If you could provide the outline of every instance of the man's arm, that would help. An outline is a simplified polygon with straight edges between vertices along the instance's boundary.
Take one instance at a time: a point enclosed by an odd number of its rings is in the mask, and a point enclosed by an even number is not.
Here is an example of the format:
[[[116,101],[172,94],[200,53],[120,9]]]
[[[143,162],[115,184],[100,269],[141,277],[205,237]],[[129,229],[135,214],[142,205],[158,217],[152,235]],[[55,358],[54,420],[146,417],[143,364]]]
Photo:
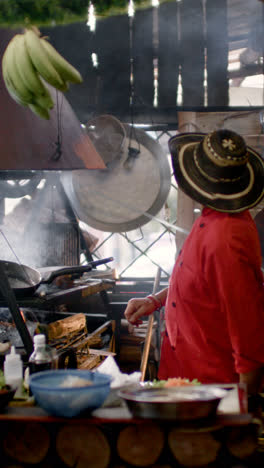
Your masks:
[[[141,299],[134,298],[129,300],[126,309],[124,313],[125,317],[132,325],[138,325],[143,322],[140,320],[142,316],[150,315],[156,310],[165,305],[167,294],[168,288],[166,288],[153,295],[149,295],[152,297],[139,298]]]

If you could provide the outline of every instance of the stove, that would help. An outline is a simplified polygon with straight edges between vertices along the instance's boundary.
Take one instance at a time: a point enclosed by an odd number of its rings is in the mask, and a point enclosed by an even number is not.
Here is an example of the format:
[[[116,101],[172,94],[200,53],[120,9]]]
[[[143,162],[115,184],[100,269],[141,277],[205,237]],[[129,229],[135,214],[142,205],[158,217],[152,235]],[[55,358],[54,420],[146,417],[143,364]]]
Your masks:
[[[36,291],[31,295],[20,297],[16,297],[10,287],[8,295],[0,299],[0,342],[8,340],[17,347],[22,347],[27,355],[31,354],[33,347],[32,339],[36,330],[37,323],[47,324],[60,319],[68,317],[69,315],[81,312],[85,315],[89,324],[89,333],[111,318],[111,312],[107,292],[115,284],[115,280],[95,278],[91,277],[92,272],[82,274],[81,278],[71,280],[66,277],[63,280],[40,284]],[[6,279],[0,276],[0,285]]]

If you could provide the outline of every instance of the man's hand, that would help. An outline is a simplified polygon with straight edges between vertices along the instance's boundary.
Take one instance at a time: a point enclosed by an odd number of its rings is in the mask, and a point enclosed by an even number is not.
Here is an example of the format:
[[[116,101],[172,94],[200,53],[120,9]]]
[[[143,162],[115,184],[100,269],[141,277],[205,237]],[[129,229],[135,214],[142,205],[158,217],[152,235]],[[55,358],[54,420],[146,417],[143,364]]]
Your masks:
[[[143,316],[146,316],[152,314],[155,310],[155,306],[153,302],[148,298],[144,298],[139,298],[141,299],[134,298],[129,300],[127,304],[127,306],[125,310],[124,315],[128,322],[134,325],[138,325],[142,323],[142,320],[139,319]]]

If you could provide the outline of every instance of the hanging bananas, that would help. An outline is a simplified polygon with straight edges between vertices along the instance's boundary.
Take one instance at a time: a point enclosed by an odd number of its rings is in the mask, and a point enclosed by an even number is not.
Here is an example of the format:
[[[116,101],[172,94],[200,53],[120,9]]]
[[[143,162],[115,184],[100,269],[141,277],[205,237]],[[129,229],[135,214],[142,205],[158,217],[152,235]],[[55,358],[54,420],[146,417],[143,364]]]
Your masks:
[[[33,28],[26,30],[24,34],[16,34],[11,40],[7,46],[3,55],[2,62],[2,74],[8,92],[13,99],[20,105],[26,106],[33,112],[40,117],[46,119],[50,119],[50,110],[54,105],[52,98],[46,83],[63,92],[67,90],[69,86],[69,82],[74,83],[82,83],[82,78],[80,74],[68,61],[64,59],[50,43],[44,38],[40,36],[39,31]]]

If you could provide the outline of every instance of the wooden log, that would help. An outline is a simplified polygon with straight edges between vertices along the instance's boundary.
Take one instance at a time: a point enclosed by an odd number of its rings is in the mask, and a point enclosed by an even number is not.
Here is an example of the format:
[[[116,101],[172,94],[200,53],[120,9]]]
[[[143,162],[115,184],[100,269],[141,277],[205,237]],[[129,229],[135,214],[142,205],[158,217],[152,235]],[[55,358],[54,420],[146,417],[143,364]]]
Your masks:
[[[156,464],[151,467],[152,468],[174,468],[171,465],[167,464]],[[115,464],[112,468],[131,468],[131,465],[121,464]]]
[[[100,356],[96,355],[90,355],[86,356],[82,355],[81,357],[77,356],[77,365],[78,369],[88,370],[96,368],[101,362],[101,360]]]
[[[116,464],[111,468],[130,468],[128,465],[122,464]]]
[[[203,466],[215,461],[219,450],[221,446],[220,442],[214,438],[211,432],[195,430],[197,431],[184,431],[174,427],[169,433],[168,438],[168,443],[171,451],[176,460],[182,465],[188,467],[196,467]]]
[[[64,319],[53,322],[48,325],[48,337],[50,341],[59,339],[73,333],[77,333],[83,331],[81,330],[86,330],[86,318],[84,314],[80,313],[68,317]]]
[[[152,422],[153,423],[147,423],[136,425],[129,425],[120,431],[117,441],[117,451],[120,458],[131,465],[144,467],[147,466],[152,466],[158,459],[164,447],[164,434],[160,427],[156,423]]]
[[[171,465],[167,464],[156,464],[151,468],[173,468]]]
[[[23,466],[21,465],[13,465],[15,464],[9,465],[10,464],[6,465],[2,468],[23,468]]]
[[[56,438],[56,447],[57,453],[60,458],[67,466],[77,468],[85,468],[89,467],[98,468],[106,468],[109,464],[111,452],[109,443],[102,431],[94,425],[77,425],[64,425],[59,431]]]
[[[105,356],[103,357],[114,356],[112,357],[116,356],[116,353],[109,351],[95,349],[89,348],[89,353],[90,355]]]
[[[101,334],[105,332],[111,325],[111,321],[108,321],[104,323],[104,324],[100,326],[86,337],[84,339],[73,344],[72,347],[75,350],[80,350],[88,346],[95,346],[95,345],[100,343],[101,341]]]
[[[230,453],[234,456],[238,458],[242,459],[246,458],[250,456],[257,450],[258,442],[256,426],[252,424],[251,425],[230,428],[230,429],[227,433],[227,438],[226,445]]]
[[[16,423],[12,424],[3,441],[3,448],[5,453],[17,461],[22,463],[35,464],[40,463],[46,456],[48,452],[50,444],[50,437],[48,431],[42,424],[31,422],[29,423]]]

